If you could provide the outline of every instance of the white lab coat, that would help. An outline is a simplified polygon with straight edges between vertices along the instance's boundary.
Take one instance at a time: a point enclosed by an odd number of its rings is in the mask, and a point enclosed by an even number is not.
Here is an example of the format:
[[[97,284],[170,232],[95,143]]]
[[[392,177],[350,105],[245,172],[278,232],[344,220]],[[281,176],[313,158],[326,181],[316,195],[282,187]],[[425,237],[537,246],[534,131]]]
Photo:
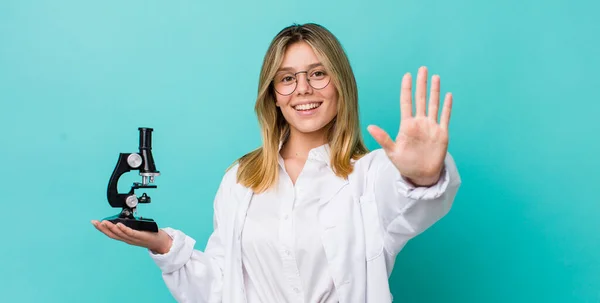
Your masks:
[[[341,303],[359,302],[384,303],[392,301],[388,281],[397,255],[409,240],[422,232],[444,216],[449,211],[461,182],[455,163],[450,154],[446,155],[443,175],[436,185],[426,188],[413,186],[402,178],[383,150],[379,148],[355,162],[354,171],[347,180],[339,178],[337,182],[328,187],[328,192],[321,197],[319,217],[321,237],[334,283]],[[173,238],[173,245],[170,251],[163,255],[148,252],[161,270],[166,285],[176,300],[183,303],[217,302],[230,303],[246,302],[241,259],[241,235],[248,206],[253,195],[252,191],[236,182],[237,164],[224,175],[214,200],[214,230],[204,251],[198,249],[194,240],[181,231],[168,227],[163,229]]]

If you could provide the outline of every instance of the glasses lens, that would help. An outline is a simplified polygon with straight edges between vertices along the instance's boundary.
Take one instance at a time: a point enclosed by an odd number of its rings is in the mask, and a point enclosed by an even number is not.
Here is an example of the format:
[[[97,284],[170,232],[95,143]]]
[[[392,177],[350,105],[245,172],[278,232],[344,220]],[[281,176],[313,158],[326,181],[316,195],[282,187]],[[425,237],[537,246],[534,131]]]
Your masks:
[[[330,80],[330,78],[329,74],[327,74],[325,70],[315,70],[310,72],[309,77],[309,84],[315,89],[321,89],[325,87],[329,84]]]
[[[292,94],[296,87],[296,78],[294,74],[288,73],[284,74],[277,74],[274,80],[274,87],[275,89],[279,94],[286,95]]]

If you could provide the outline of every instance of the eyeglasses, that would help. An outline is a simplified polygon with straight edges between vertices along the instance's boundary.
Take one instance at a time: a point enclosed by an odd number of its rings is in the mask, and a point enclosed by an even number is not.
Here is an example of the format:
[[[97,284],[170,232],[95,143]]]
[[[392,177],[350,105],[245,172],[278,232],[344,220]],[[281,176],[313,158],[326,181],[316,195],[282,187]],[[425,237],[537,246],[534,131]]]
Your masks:
[[[290,95],[296,90],[297,86],[297,74],[303,73],[307,75],[307,80],[310,86],[315,89],[319,90],[325,88],[329,83],[331,78],[327,72],[321,68],[319,69],[315,69],[308,71],[300,71],[295,73],[287,72],[282,72],[277,74],[273,80],[274,86],[275,91],[280,94],[285,96]]]

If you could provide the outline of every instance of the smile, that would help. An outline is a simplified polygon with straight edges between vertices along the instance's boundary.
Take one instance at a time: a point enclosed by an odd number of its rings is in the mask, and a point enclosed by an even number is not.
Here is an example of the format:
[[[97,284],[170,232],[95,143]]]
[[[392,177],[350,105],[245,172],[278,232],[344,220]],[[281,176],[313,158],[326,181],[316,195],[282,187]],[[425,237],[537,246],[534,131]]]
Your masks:
[[[298,111],[307,111],[318,108],[322,103],[323,102],[312,102],[314,103],[302,104],[294,106],[294,109]]]

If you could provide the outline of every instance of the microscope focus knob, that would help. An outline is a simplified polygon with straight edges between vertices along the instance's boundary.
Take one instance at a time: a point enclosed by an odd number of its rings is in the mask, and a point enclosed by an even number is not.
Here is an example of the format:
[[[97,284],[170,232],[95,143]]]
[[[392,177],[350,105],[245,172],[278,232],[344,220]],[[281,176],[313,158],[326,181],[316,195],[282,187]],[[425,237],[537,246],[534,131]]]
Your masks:
[[[135,208],[137,206],[138,202],[138,200],[136,196],[135,195],[131,195],[127,197],[125,203],[126,201],[126,205],[131,208]]]
[[[127,159],[127,163],[134,169],[139,167],[142,163],[142,159],[140,155],[136,153],[133,153],[129,155]]]

